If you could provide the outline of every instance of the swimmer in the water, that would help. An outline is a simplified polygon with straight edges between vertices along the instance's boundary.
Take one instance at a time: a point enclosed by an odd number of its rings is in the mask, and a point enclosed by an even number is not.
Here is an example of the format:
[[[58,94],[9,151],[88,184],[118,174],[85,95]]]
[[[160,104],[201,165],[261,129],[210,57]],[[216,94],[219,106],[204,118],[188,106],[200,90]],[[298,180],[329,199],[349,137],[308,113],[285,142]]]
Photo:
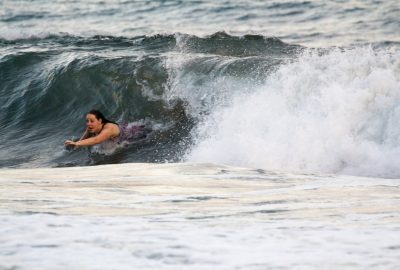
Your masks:
[[[86,125],[87,127],[84,133],[78,141],[66,140],[64,144],[67,147],[73,146],[75,147],[86,146],[90,146],[94,145],[99,144],[108,140],[113,140],[120,136],[120,129],[119,125],[114,122],[107,119],[100,111],[96,110],[92,110],[86,114]]]
[[[74,148],[82,146],[91,146],[103,143],[104,142],[108,142],[115,145],[124,142],[145,138],[150,130],[145,128],[145,125],[138,124],[122,125],[121,126],[114,122],[107,119],[100,111],[96,110],[92,110],[86,114],[86,121],[87,129],[78,141],[67,140],[64,144],[67,148]]]

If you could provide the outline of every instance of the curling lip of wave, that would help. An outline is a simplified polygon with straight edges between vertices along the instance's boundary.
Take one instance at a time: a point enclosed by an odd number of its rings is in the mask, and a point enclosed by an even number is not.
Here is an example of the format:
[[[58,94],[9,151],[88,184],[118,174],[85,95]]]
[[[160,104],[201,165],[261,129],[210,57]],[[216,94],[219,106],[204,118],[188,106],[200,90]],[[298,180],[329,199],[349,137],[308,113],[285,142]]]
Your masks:
[[[14,45],[27,43],[32,45],[55,44],[67,46],[81,46],[86,47],[107,46],[123,48],[124,47],[133,47],[142,46],[141,48],[149,51],[154,50],[161,50],[166,51],[175,50],[179,50],[207,53],[214,53],[219,54],[218,51],[222,51],[227,55],[235,55],[240,56],[264,54],[269,52],[289,54],[304,47],[298,45],[288,44],[275,37],[267,37],[260,35],[252,34],[248,34],[240,36],[234,36],[222,31],[202,37],[182,33],[146,35],[133,37],[98,35],[87,37],[77,36],[66,34],[47,34],[27,36],[10,40],[4,38],[0,38],[0,45]]]

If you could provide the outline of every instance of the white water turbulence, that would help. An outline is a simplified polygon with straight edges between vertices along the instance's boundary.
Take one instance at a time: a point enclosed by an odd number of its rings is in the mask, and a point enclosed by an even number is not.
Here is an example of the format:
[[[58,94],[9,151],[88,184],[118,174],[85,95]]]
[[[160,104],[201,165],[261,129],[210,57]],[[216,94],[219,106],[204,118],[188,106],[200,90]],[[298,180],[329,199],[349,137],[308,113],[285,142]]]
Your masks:
[[[399,179],[390,179],[329,175],[301,175],[213,164],[185,163],[153,164],[128,163],[108,165],[65,168],[3,169],[0,175],[0,269],[42,270],[47,269],[105,269],[161,269],[165,270],[186,269],[194,270],[213,269],[247,269],[252,270],[275,269],[388,269],[392,270],[399,269],[400,241]]]
[[[204,161],[287,171],[318,172],[380,177],[400,177],[400,171],[400,93],[400,51],[388,49],[378,50],[367,47],[342,50],[337,49],[326,53],[318,53],[314,51],[305,51],[293,62],[281,65],[277,71],[270,74],[262,83],[250,85],[242,92],[236,90],[233,98],[223,106],[216,106],[214,110],[202,120],[195,132],[197,140],[195,145],[187,155],[187,161],[204,162]],[[253,88],[250,95],[248,88]]]

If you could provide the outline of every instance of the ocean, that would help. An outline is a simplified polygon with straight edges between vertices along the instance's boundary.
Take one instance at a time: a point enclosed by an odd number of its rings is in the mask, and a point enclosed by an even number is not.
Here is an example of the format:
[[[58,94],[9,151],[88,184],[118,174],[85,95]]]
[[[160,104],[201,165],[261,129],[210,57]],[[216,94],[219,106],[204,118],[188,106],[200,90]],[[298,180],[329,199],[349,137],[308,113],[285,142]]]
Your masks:
[[[398,194],[400,186],[400,7],[398,0],[332,1],[247,1],[243,0],[213,1],[162,1],[0,0],[0,216],[0,269],[182,269],[398,269],[400,265],[400,198]],[[64,140],[79,138],[85,129],[85,114],[92,109],[99,109],[110,119],[122,124],[145,125],[149,131],[146,138],[129,142],[111,152],[96,148],[70,151],[64,148]]]

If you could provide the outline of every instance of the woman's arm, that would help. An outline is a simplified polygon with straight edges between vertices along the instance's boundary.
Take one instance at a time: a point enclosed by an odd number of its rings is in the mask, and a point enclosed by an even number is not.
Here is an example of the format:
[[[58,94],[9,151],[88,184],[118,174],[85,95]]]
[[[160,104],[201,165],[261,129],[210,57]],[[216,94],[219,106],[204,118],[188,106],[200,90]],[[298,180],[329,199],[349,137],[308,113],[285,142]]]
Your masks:
[[[97,136],[79,140],[80,141],[74,142],[69,140],[65,141],[65,145],[84,146],[90,146],[94,145],[99,144],[111,138],[113,133],[112,132],[112,128],[108,126],[105,126],[101,132]],[[82,136],[83,138],[86,133],[85,131],[85,134]]]

